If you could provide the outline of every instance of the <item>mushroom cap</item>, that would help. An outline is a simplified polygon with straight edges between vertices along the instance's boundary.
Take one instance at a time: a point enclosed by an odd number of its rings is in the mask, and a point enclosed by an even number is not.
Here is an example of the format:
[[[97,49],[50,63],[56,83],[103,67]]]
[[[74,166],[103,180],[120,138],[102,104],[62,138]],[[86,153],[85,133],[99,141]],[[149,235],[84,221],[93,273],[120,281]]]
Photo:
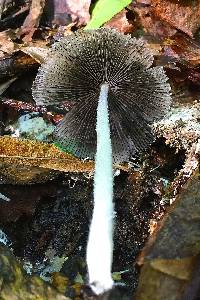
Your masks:
[[[127,161],[135,152],[144,150],[153,140],[151,125],[154,121],[162,117],[168,109],[171,101],[170,86],[167,82],[168,79],[162,67],[152,67],[153,56],[142,40],[133,38],[110,29],[103,28],[96,30],[79,31],[62,39],[53,46],[46,61],[40,68],[33,86],[33,97],[38,105],[47,105],[57,104],[63,101],[72,101],[73,106],[56,128],[54,134],[56,142],[61,148],[81,158],[87,158],[94,159],[96,148],[96,124],[97,108],[101,85],[105,82],[109,84],[108,103],[113,154],[113,161],[117,163]]]

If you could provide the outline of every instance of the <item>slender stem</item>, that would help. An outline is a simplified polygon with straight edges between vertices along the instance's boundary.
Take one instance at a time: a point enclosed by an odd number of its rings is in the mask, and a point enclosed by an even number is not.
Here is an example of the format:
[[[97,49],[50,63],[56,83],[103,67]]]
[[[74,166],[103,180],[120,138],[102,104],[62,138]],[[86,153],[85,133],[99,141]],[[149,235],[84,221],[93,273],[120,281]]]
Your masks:
[[[87,248],[87,261],[89,276],[89,281],[95,293],[100,294],[103,292],[112,288],[113,282],[111,274],[113,247],[113,180],[112,157],[112,147],[111,143],[110,130],[108,106],[108,94],[109,86],[105,83],[101,87],[97,112],[97,123],[96,127],[97,135],[97,149],[95,161],[94,190],[94,207]]]
[[[0,200],[3,200],[8,202],[9,200],[10,202],[10,199],[2,194],[0,192]]]

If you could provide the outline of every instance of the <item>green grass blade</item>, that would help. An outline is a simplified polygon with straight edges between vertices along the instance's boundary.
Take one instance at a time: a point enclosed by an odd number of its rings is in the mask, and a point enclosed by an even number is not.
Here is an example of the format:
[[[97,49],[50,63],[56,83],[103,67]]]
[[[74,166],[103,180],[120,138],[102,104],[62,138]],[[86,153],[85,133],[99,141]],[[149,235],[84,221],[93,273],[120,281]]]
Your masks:
[[[132,1],[130,0],[98,0],[93,9],[91,19],[85,28],[86,29],[96,29],[103,25],[105,22],[109,21],[112,17],[118,13],[125,7],[129,5]]]

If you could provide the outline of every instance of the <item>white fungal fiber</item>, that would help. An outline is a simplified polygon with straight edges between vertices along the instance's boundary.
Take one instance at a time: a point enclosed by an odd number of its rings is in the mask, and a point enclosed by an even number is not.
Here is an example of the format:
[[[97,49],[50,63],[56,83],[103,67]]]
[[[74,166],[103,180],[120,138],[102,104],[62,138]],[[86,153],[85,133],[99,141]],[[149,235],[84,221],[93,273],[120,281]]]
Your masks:
[[[87,248],[87,261],[89,276],[89,281],[93,290],[96,294],[100,294],[107,290],[111,289],[113,284],[111,273],[113,246],[112,236],[113,234],[113,181],[112,158],[112,150],[110,132],[108,105],[108,84],[103,84],[101,87],[97,112],[97,123],[96,127],[97,135],[97,150],[95,160],[94,192],[94,205],[93,216],[90,228],[89,238]]]

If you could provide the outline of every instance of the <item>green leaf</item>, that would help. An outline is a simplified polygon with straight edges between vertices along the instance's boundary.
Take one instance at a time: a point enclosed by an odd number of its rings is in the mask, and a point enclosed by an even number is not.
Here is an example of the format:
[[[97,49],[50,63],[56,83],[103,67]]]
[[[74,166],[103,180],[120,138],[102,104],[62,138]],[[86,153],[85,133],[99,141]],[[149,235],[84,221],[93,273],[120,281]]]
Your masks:
[[[132,1],[130,0],[98,0],[93,9],[91,19],[85,28],[86,29],[96,29],[103,25],[105,22],[109,21],[112,17],[118,13],[125,7],[129,5]]]

